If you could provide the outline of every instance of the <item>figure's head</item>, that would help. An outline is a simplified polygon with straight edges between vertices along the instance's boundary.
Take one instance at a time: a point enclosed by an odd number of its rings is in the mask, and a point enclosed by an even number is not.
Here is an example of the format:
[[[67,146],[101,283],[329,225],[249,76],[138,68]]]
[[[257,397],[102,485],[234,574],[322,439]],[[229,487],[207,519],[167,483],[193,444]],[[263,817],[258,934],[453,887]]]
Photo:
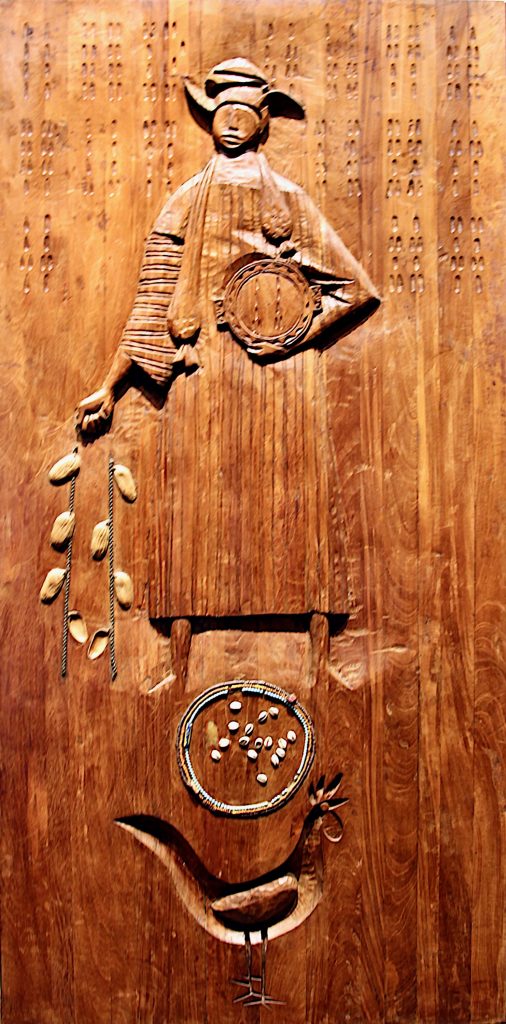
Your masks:
[[[250,148],[256,148],[265,136],[268,128],[269,118],[267,107],[260,111],[250,106],[242,103],[225,102],[218,106],[212,121],[212,134],[216,147],[231,156]]]
[[[270,88],[262,72],[252,63],[242,58],[235,58],[216,65],[207,76],[204,91],[188,79],[185,80],[185,89],[191,112],[199,124],[212,134],[216,147],[231,157],[249,149],[255,149],[267,138],[270,116],[283,116],[300,119],[304,118],[304,111],[301,105],[287,94]]]

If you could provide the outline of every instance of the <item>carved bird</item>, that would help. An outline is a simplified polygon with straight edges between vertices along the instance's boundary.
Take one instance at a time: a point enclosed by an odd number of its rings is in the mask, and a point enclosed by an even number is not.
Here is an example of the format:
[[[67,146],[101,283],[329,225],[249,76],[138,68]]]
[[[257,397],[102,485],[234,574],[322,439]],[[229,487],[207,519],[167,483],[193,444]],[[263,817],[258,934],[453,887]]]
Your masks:
[[[233,979],[235,984],[245,988],[245,992],[234,1000],[249,1005],[279,1003],[266,993],[266,964],[267,942],[294,929],[307,919],[323,897],[323,868],[322,835],[332,842],[340,842],[344,825],[336,809],[347,802],[346,798],[336,797],[343,776],[339,772],[326,788],[324,776],[309,788],[310,809],[305,818],[298,841],[290,854],[280,866],[244,884],[228,883],[212,875],[206,868],[188,842],[173,825],[157,817],[142,814],[115,819],[117,824],[154,852],[168,868],[178,894],[184,905],[201,927],[220,941],[245,945],[247,974],[245,979]],[[261,976],[252,975],[252,946],[261,943]],[[255,982],[260,983],[260,989],[255,988]]]

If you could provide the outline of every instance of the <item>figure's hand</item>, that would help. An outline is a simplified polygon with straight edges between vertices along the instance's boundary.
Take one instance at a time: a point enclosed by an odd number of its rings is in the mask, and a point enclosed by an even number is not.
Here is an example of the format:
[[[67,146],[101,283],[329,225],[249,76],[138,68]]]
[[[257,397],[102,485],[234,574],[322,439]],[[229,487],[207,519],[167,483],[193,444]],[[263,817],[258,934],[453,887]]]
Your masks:
[[[268,356],[283,351],[283,347],[280,343],[272,342],[263,341],[265,342],[256,343],[255,346],[249,347],[246,349],[250,354],[260,356]]]
[[[115,404],[114,392],[112,388],[104,386],[80,402],[76,412],[76,428],[85,440],[90,440],[104,434],[108,428]]]

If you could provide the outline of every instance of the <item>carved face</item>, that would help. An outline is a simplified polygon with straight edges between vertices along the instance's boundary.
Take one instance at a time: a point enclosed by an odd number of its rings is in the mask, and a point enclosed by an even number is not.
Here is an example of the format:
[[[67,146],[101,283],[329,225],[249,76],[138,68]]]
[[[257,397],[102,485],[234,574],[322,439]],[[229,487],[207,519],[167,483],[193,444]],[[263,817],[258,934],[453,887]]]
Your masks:
[[[264,121],[256,110],[251,107],[238,103],[224,103],[217,110],[214,116],[212,129],[215,142],[219,148],[231,154],[250,147],[258,141],[259,135],[264,126]]]

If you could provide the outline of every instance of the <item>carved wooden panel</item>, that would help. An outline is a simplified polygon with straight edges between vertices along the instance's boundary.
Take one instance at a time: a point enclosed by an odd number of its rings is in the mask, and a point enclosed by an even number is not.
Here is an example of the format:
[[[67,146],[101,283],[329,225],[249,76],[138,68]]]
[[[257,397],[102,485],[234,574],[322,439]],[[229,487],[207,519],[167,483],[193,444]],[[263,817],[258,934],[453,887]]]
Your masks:
[[[504,363],[502,349],[504,198],[500,164],[505,110],[503,5],[492,0],[333,0],[249,5],[162,0],[34,3],[12,0],[2,17],[2,251],[4,479],[2,738],[2,1020],[9,1024],[221,1021],[371,1022],[499,1024],[506,1016],[504,833]],[[75,433],[75,409],[127,360],[129,377],[117,374],[113,420],[103,394],[81,407],[82,432]],[[239,126],[227,120],[223,88],[248,96]],[[227,146],[253,125],[263,143],[227,157]]]

